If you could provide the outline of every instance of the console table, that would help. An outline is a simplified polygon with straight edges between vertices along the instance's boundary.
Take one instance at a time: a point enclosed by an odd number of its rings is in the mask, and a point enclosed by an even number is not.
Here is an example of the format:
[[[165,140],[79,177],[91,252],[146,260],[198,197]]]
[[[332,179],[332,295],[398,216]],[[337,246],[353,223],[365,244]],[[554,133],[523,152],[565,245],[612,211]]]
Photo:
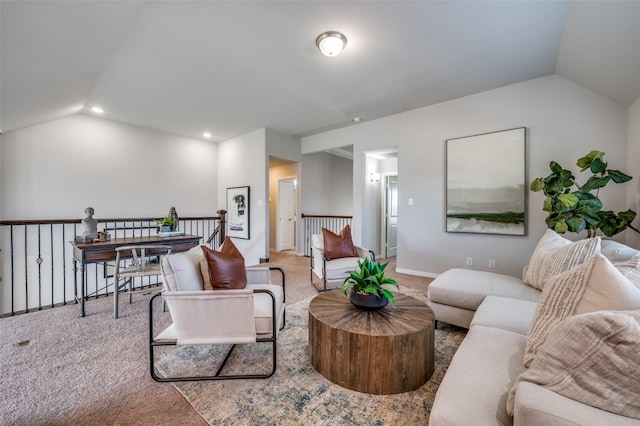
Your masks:
[[[309,348],[312,367],[327,379],[343,387],[361,392],[375,394],[392,394],[415,390],[424,384],[432,375],[434,368],[434,314],[428,306],[416,299],[401,293],[394,293],[396,308],[389,305],[377,311],[363,310],[351,304],[339,289],[316,296],[309,304]]]
[[[87,243],[75,241],[70,241],[73,247],[73,266],[75,271],[79,271],[80,275],[80,298],[77,297],[77,272],[74,275],[74,287],[76,290],[76,300],[79,299],[80,307],[80,316],[85,317],[85,266],[89,263],[95,263],[116,260],[116,247],[131,245],[145,245],[160,244],[172,246],[172,253],[187,251],[198,244],[202,237],[195,235],[187,235],[168,237],[164,237],[153,235],[149,236],[118,238],[102,242],[93,242]]]

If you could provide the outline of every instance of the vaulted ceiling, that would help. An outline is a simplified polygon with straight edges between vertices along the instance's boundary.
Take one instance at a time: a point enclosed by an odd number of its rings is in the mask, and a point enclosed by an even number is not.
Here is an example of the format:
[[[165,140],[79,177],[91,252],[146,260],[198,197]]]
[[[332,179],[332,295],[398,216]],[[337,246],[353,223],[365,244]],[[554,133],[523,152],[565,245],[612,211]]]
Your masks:
[[[97,104],[105,110],[104,118],[197,138],[209,130],[214,141],[221,141],[265,126],[299,137],[353,124],[353,117],[369,120],[547,75],[558,74],[629,107],[640,95],[640,2],[586,1],[575,2],[553,1],[254,1],[0,1],[0,130],[6,132],[78,113],[92,114],[88,108]],[[344,32],[349,42],[340,57],[323,57],[315,46],[315,38],[327,29]]]

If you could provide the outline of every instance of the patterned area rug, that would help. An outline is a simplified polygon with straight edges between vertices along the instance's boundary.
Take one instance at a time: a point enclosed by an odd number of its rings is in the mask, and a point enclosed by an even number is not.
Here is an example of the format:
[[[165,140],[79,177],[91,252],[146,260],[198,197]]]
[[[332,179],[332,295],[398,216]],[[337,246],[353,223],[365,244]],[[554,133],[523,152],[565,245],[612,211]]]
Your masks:
[[[278,337],[278,366],[275,374],[268,379],[211,381],[174,383],[174,385],[210,425],[284,425],[288,424],[365,425],[410,425],[427,424],[431,407],[438,387],[454,354],[467,331],[441,323],[435,333],[435,370],[430,380],[417,390],[393,395],[372,395],[349,390],[332,383],[314,370],[310,363],[308,353],[308,306],[312,297],[286,307],[287,324]],[[165,353],[157,363],[158,369],[164,374],[213,374],[228,347],[198,346],[184,346]],[[225,374],[260,370],[268,372],[270,365],[270,343],[237,346],[224,371]],[[403,292],[426,303],[425,291],[403,288]]]

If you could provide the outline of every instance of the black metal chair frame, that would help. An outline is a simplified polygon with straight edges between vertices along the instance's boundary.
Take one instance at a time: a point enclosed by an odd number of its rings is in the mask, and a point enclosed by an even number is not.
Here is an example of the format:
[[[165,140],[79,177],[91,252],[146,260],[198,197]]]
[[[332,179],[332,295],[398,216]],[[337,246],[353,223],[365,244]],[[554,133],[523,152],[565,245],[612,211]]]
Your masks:
[[[163,377],[156,374],[155,361],[155,347],[162,346],[177,346],[177,340],[170,340],[156,341],[154,337],[153,325],[154,311],[153,307],[155,298],[163,296],[161,292],[152,296],[149,301],[149,341],[150,375],[155,381],[162,382],[191,381],[214,380],[251,379],[263,379],[271,377],[275,373],[277,366],[277,326],[276,303],[275,296],[271,291],[263,289],[255,289],[253,293],[265,293],[269,294],[272,300],[272,334],[268,337],[258,337],[255,343],[272,343],[272,362],[271,369],[268,373],[258,374],[222,375],[222,371],[236,346],[234,343],[226,354],[221,364],[214,375],[200,376]],[[278,267],[270,267],[269,270],[276,270],[280,272],[282,276],[283,298],[283,304],[286,300],[285,293],[285,273],[283,269]],[[286,323],[286,307],[284,306],[282,325],[279,330],[283,329]]]

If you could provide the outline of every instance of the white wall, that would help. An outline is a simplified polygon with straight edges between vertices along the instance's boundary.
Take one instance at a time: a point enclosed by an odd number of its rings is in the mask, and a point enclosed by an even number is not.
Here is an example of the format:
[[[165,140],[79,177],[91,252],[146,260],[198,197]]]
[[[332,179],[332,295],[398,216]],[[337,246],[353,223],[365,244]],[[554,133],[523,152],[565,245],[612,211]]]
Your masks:
[[[95,207],[95,218],[116,217],[164,216],[173,205],[180,216],[216,215],[218,194],[217,175],[217,147],[214,143],[165,133],[84,115],[75,115],[66,118],[3,134],[0,147],[1,157],[0,183],[1,187],[0,218],[5,219],[29,219],[82,218],[86,206]]]
[[[626,172],[634,178],[627,184],[627,199],[629,208],[635,211],[640,215],[640,98],[628,109],[628,147]],[[626,243],[631,246],[640,249],[640,235],[632,230],[625,231]],[[636,229],[640,229],[640,216],[632,223]]]
[[[250,240],[234,238],[234,243],[242,253],[248,266],[258,264],[261,258],[267,258],[269,252],[267,231],[268,219],[268,160],[266,152],[266,129],[263,128],[220,143],[218,147],[218,190],[220,195],[218,209],[226,209],[226,189],[231,187],[250,186],[249,198],[250,232]]]
[[[301,201],[301,213],[315,215],[352,215],[353,209],[353,168],[351,160],[330,154],[324,153],[316,153],[302,156]]]
[[[426,275],[438,274],[452,267],[465,267],[465,257],[474,257],[473,269],[488,270],[488,259],[497,259],[497,272],[519,277],[538,240],[545,230],[544,213],[541,209],[543,197],[540,193],[528,194],[528,235],[523,237],[494,235],[446,233],[444,225],[445,197],[444,140],[523,126],[527,127],[527,156],[528,180],[548,174],[548,162],[554,159],[567,168],[573,168],[577,159],[593,149],[603,150],[610,165],[622,168],[627,162],[627,112],[622,106],[558,76],[549,76],[455,100],[320,134],[302,138],[302,153],[306,154],[349,144],[354,144],[354,176],[365,176],[365,151],[387,147],[391,141],[398,146],[399,201],[399,223],[397,268],[401,271]],[[367,204],[364,198],[364,178],[354,178],[353,202],[354,224],[354,241],[364,240],[374,230],[364,227]],[[606,208],[619,209],[625,208],[626,188],[621,187],[606,187],[601,193]],[[413,198],[414,206],[407,206],[408,198]]]
[[[282,133],[272,129],[267,128],[265,131],[267,156],[270,156],[297,162],[301,160],[300,140],[296,137]]]
[[[381,160],[375,158],[366,154],[365,159],[365,171],[364,176],[353,176],[357,180],[363,180],[363,187],[366,195],[363,198],[362,228],[378,232],[368,232],[361,235],[361,239],[357,241],[361,246],[373,250],[376,255],[380,255],[381,240],[379,231],[382,220],[380,207],[382,200],[382,195],[381,191],[384,181],[382,176],[378,182],[371,182],[370,176],[372,172],[381,174]]]

